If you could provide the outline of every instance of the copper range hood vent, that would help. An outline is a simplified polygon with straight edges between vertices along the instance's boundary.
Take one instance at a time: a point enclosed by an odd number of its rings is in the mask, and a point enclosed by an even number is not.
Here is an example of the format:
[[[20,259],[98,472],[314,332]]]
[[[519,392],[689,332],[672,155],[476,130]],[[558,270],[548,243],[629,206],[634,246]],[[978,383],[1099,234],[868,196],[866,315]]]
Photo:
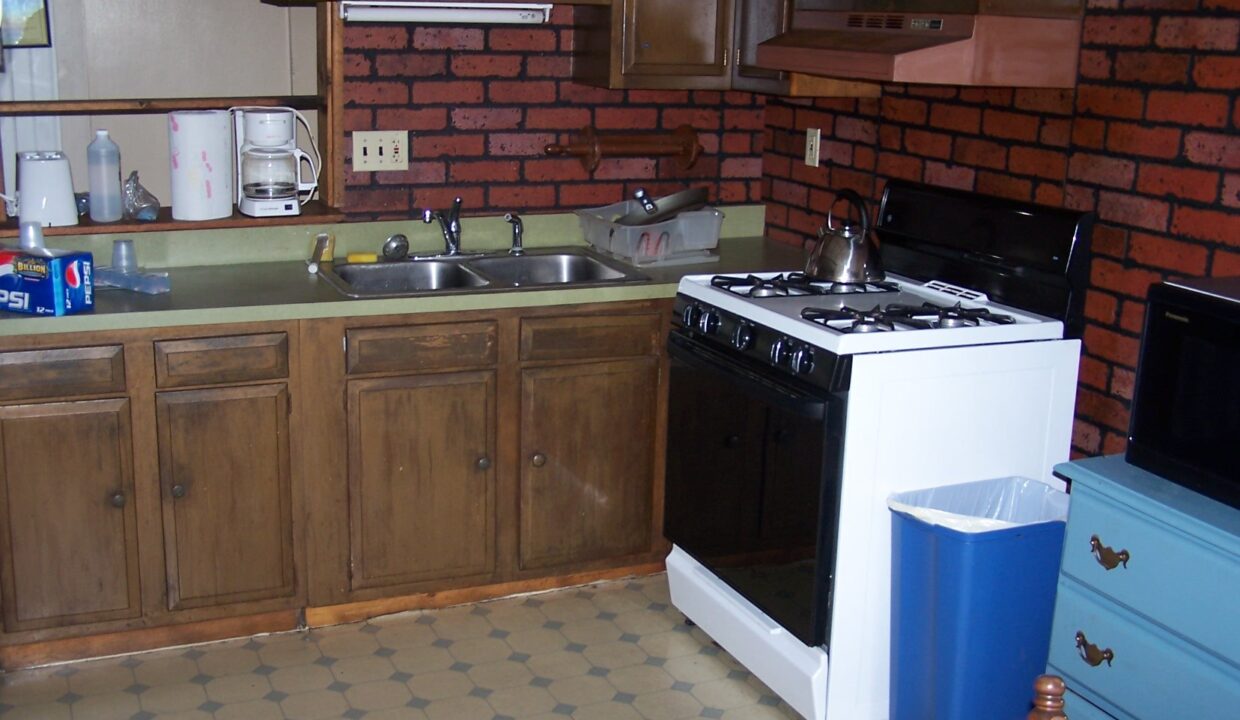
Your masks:
[[[960,85],[964,86],[1075,87],[1084,0],[796,0],[789,30],[757,46],[757,65],[771,69],[852,80]]]

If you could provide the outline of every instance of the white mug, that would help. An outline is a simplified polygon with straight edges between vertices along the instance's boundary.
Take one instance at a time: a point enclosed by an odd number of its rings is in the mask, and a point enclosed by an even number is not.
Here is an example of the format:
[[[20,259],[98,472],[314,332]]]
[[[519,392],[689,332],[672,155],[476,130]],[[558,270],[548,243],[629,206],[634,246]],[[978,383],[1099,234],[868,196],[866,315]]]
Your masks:
[[[61,151],[31,151],[18,153],[17,183],[18,191],[12,196],[2,195],[9,215],[17,214],[20,222],[36,222],[43,226],[69,226],[78,224],[79,216],[73,190],[69,159]]]

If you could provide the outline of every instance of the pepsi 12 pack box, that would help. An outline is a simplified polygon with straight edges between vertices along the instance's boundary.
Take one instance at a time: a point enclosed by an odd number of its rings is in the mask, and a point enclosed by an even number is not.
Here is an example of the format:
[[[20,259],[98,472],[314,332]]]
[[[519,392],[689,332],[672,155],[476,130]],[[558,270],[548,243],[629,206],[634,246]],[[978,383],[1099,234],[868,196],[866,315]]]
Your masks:
[[[41,249],[24,249],[0,248],[0,310],[31,314],[57,316],[91,310],[94,302],[93,273],[93,255],[87,252]]]

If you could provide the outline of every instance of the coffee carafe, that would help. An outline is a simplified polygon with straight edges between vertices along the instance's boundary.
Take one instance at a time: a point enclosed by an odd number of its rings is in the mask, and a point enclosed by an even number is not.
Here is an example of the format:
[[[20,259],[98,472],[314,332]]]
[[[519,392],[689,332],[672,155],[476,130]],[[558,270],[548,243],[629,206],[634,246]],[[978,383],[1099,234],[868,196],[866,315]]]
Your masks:
[[[237,163],[236,202],[240,213],[255,217],[296,215],[300,213],[300,206],[308,202],[316,190],[321,161],[306,119],[294,109],[279,107],[233,107]],[[314,154],[313,158],[296,146],[297,122],[305,126]],[[303,180],[303,162],[309,165],[309,180]]]

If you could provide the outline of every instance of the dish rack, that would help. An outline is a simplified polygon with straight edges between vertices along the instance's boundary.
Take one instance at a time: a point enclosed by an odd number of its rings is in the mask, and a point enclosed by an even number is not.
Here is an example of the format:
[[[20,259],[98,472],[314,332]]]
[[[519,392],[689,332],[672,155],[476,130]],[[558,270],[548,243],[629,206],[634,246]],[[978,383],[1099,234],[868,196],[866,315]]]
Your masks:
[[[717,208],[709,207],[683,212],[666,221],[647,225],[622,225],[615,221],[641,209],[637,200],[627,200],[615,204],[576,211],[587,242],[596,249],[615,256],[635,265],[667,265],[710,262],[719,259],[714,250],[717,246],[724,216]]]

